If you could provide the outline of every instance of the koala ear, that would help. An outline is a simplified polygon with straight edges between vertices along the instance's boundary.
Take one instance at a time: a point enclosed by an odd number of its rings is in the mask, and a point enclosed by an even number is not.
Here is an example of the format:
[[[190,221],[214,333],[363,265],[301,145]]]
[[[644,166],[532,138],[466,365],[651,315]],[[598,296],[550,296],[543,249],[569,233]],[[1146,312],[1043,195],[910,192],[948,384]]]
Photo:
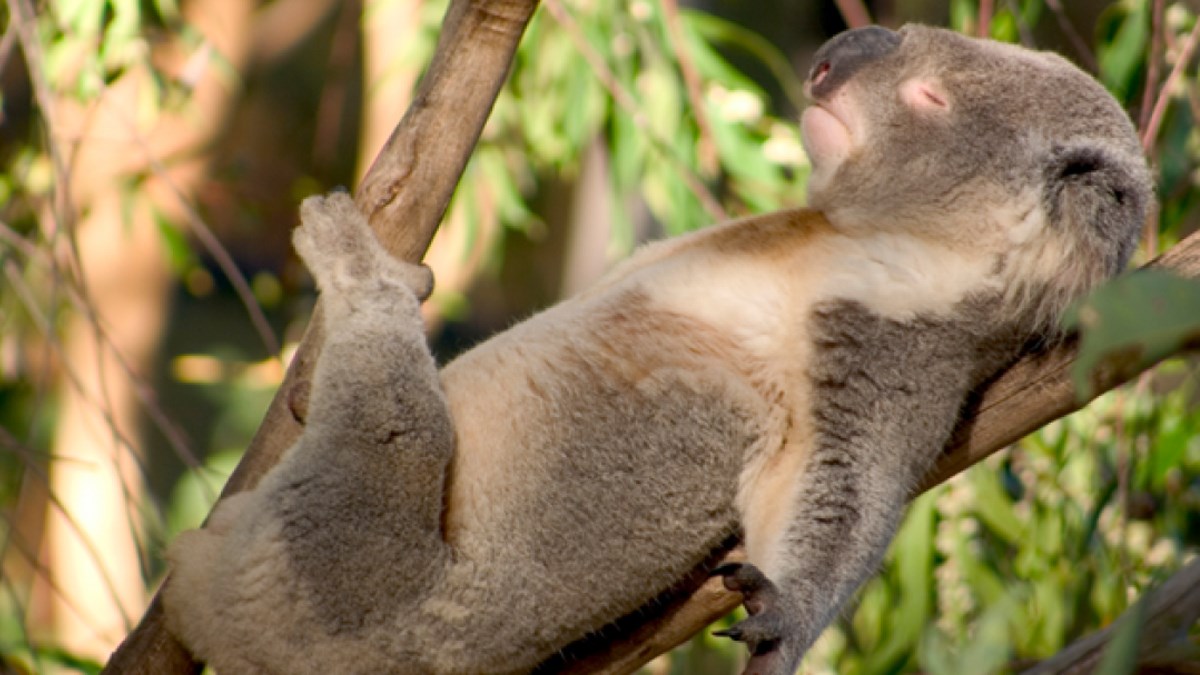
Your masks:
[[[1077,237],[1104,267],[1108,275],[1114,275],[1123,269],[1135,248],[1152,199],[1152,189],[1150,179],[1139,158],[1129,158],[1127,153],[1092,144],[1054,145],[1051,150],[1045,178],[1046,197],[1053,226],[1069,236]]]

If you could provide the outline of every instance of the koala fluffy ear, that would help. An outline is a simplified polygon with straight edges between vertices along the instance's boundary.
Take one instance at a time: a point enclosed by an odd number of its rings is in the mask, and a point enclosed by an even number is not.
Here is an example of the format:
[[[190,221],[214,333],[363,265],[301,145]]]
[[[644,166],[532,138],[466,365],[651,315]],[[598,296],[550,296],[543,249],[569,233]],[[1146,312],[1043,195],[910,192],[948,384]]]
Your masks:
[[[1056,145],[1051,150],[1044,183],[1052,224],[1063,232],[1099,254],[1108,275],[1116,274],[1124,268],[1135,248],[1152,200],[1152,182],[1139,158],[1131,158],[1125,153],[1093,144]]]

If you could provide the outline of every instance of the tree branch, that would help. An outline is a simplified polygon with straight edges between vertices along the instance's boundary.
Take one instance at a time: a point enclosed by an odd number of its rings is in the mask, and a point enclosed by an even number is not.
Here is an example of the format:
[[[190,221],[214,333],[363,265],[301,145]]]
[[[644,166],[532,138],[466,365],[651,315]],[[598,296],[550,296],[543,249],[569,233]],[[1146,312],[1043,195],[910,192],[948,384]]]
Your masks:
[[[1026,355],[980,391],[970,405],[941,459],[917,492],[930,489],[1044,425],[1083,407],[1091,400],[1078,400],[1069,374],[1078,346],[1073,338],[1047,351]],[[602,639],[584,639],[545,664],[546,672],[617,675],[631,673],[646,662],[680,644],[739,605],[741,596],[726,590],[719,579],[708,579],[705,570],[699,570],[660,602],[618,623],[619,631]],[[1200,233],[1193,234],[1148,265],[1194,278],[1200,277]],[[1137,376],[1142,371],[1127,367],[1098,373],[1093,391],[1095,397]],[[738,547],[727,553],[739,559],[745,555]]]
[[[367,216],[384,246],[395,256],[411,262],[420,261],[439,224],[507,74],[519,40],[537,5],[537,0],[454,0],[448,10],[433,60],[410,107],[356,192],[356,202]],[[299,436],[302,428],[293,412],[304,407],[312,371],[323,340],[319,301],[308,329],[285,378],[250,446],[222,492],[222,497],[254,487]],[[114,653],[103,673],[197,673],[201,668],[165,628],[160,589],[137,627]]]

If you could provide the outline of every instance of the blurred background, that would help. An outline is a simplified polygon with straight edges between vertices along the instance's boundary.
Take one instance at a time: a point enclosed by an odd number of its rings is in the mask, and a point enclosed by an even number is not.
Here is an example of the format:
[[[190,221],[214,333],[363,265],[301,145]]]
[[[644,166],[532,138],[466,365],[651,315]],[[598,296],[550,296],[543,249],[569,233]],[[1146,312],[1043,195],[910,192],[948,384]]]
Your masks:
[[[300,198],[339,186],[354,187],[400,117],[432,51],[446,0],[7,0],[0,17],[0,672],[94,672],[137,620],[164,572],[163,549],[178,530],[198,526],[258,425],[314,304],[313,286],[288,245]],[[1200,150],[1196,5],[1162,0],[929,0],[815,1],[543,0],[427,261],[436,270],[437,289],[426,309],[431,344],[442,361],[513,322],[584,287],[639,243],[740,215],[805,204],[806,164],[795,125],[808,58],[825,38],[868,19],[890,26],[917,21],[1059,52],[1097,76],[1129,109],[1159,178],[1160,214],[1147,228],[1139,263],[1196,229]],[[1200,539],[1200,423],[1194,363],[1179,357],[917,499],[882,571],[806,659],[804,673],[985,673],[1018,671],[1112,621],[1138,597],[1193,557]],[[743,655],[740,646],[704,636],[647,666],[650,673],[734,673]],[[1194,640],[1171,667],[1198,663]]]

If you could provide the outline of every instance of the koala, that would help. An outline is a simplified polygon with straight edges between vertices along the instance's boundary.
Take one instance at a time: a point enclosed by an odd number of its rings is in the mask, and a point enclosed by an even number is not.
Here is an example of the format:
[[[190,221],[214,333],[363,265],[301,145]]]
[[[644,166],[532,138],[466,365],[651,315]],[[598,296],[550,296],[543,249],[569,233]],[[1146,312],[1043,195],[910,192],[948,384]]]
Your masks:
[[[801,116],[802,139],[812,163],[808,208],[755,216],[648,245],[588,290],[501,333],[438,369],[425,343],[418,307],[432,280],[426,271],[388,258],[346,194],[308,198],[293,241],[322,292],[327,340],[316,367],[304,434],[257,488],[222,501],[206,528],[181,535],[168,552],[173,571],[164,598],[170,629],[221,673],[526,673],[569,645],[648,605],[735,535],[743,540],[748,562],[711,570],[743,596],[749,617],[722,633],[749,647],[748,673],[787,675],[881,559],[914,488],[942,451],[971,393],[1035,341],[1053,339],[1064,306],[1126,265],[1153,200],[1151,181],[1133,127],[1117,103],[1091,78],[1058,56],[911,24],[897,31],[872,26],[837,35],[816,53],[806,87],[813,104]]]

